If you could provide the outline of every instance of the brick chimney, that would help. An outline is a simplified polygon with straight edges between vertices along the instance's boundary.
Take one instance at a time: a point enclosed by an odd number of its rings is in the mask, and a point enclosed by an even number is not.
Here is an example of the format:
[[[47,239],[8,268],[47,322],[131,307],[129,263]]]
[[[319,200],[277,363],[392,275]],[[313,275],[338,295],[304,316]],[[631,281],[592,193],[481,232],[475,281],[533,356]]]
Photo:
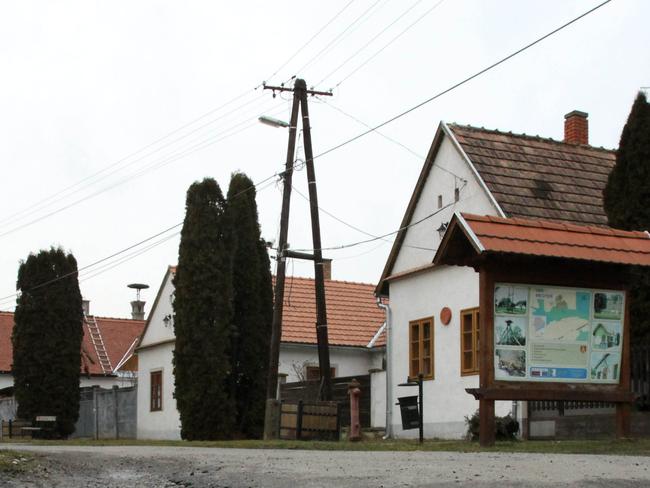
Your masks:
[[[589,143],[588,138],[588,114],[585,112],[575,110],[565,115],[564,134],[564,142],[571,144],[581,144],[586,145]]]
[[[331,280],[331,269],[332,259],[323,258],[323,271],[324,279],[327,280]]]

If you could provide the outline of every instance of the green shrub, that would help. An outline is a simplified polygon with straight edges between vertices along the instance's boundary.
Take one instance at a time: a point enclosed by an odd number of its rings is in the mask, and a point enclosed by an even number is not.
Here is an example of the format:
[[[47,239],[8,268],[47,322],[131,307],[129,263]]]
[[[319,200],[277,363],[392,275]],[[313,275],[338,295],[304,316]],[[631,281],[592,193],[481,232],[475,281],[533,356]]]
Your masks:
[[[519,423],[509,414],[503,417],[495,417],[496,429],[496,440],[516,440],[516,435],[519,431]],[[479,439],[479,411],[477,410],[471,417],[465,416],[465,421],[467,425],[467,431],[466,435],[467,439],[474,441]]]

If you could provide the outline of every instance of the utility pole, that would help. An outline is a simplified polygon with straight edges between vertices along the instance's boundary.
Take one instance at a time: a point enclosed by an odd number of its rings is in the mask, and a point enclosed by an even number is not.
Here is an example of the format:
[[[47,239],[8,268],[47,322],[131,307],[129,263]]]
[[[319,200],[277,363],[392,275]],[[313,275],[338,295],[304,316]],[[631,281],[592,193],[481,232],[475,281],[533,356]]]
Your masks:
[[[272,413],[276,410],[277,384],[282,324],[282,320],[287,257],[292,257],[313,260],[315,268],[315,282],[317,319],[316,323],[318,344],[319,366],[321,377],[321,399],[331,401],[331,374],[329,356],[324,280],[315,174],[314,168],[307,99],[307,95],[318,95],[331,96],[331,92],[322,92],[307,90],[305,81],[297,78],[293,88],[264,85],[264,89],[268,89],[279,92],[288,91],[294,92],[285,170],[282,174],[283,184],[283,195],[280,226],[280,233],[276,258],[278,262],[275,283],[273,316],[270,353],[264,435],[265,439],[274,437],[277,419]],[[291,254],[287,247],[291,192],[295,150],[297,122],[299,107],[302,114],[304,144],[308,177],[313,243],[314,251],[313,255],[302,253]]]

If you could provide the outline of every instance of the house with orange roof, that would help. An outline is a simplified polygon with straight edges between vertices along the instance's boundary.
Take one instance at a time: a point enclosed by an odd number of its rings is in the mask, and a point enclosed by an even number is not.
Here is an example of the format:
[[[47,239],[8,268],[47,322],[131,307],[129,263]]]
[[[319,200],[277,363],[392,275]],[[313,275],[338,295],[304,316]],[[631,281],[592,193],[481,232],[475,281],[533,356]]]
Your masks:
[[[80,383],[81,387],[97,385],[106,388],[114,386],[124,386],[134,384],[137,377],[137,359],[134,355],[134,349],[146,323],[142,320],[102,317],[94,316],[89,313],[89,301],[84,301],[83,337],[81,351],[81,370]],[[14,382],[12,373],[13,351],[11,338],[14,325],[14,312],[0,312],[0,391],[10,392]]]
[[[175,338],[173,324],[173,308],[174,288],[172,282],[176,267],[170,266],[166,272],[153,305],[140,341],[136,349],[139,367],[137,436],[141,439],[180,439],[180,419],[174,398],[174,381],[172,361]],[[374,295],[374,285],[332,280],[327,269],[325,282],[331,366],[333,376],[367,375],[370,370],[382,368],[384,353],[384,313],[377,305]],[[287,277],[285,288],[279,368],[281,381],[292,382],[319,377],[317,346],[315,324],[316,320],[314,280],[310,278]]]
[[[399,412],[393,407],[398,397],[410,393],[397,385],[422,373],[424,377],[424,433],[426,437],[461,438],[466,432],[465,418],[476,411],[479,403],[464,390],[477,387],[480,359],[479,277],[472,267],[452,266],[433,260],[454,215],[465,213],[502,218],[517,218],[602,227],[607,225],[602,195],[609,174],[615,163],[615,151],[589,146],[587,113],[574,111],[564,117],[564,141],[440,122],[376,289],[377,296],[390,297],[390,318],[387,324],[387,404],[388,434],[397,437],[415,437],[418,430],[402,430]],[[496,415],[515,413],[521,422],[527,418],[526,404],[517,404],[513,412],[513,402],[496,402]]]

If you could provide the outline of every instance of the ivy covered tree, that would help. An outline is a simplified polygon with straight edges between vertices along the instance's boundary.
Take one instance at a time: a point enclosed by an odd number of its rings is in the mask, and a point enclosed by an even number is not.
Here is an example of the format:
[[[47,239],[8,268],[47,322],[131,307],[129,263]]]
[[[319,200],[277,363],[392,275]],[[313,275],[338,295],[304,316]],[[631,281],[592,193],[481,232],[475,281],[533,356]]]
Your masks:
[[[234,173],[231,178],[227,202],[227,216],[233,264],[233,334],[231,338],[231,368],[230,389],[237,408],[237,426],[239,433],[249,437],[260,437],[263,431],[266,389],[273,306],[273,295],[269,260],[265,242],[261,239],[254,183],[243,173]]]
[[[178,265],[175,277],[174,324],[176,341],[173,359],[175,382],[175,396],[181,420],[181,437],[190,440],[209,440],[231,437],[234,425],[234,402],[229,393],[230,361],[228,355],[230,347],[232,308],[231,262],[225,234],[225,199],[215,179],[207,178],[191,185],[187,193],[185,218],[181,234]]]
[[[72,433],[79,414],[79,383],[81,363],[81,345],[83,334],[83,322],[82,299],[78,283],[77,262],[72,254],[68,254],[61,248],[52,248],[29,256],[19,267],[17,282],[18,298],[14,316],[15,322],[12,336],[14,385],[19,417],[33,421],[37,415],[56,416],[55,432],[62,437],[66,437]]]
[[[612,227],[628,230],[650,230],[650,157],[650,106],[644,93],[640,92],[633,105],[623,130],[616,156],[616,163],[608,178],[607,186],[604,191],[604,207],[607,214],[609,223]],[[650,272],[643,270],[634,270],[630,290],[631,298],[631,327],[633,340],[650,337]]]

